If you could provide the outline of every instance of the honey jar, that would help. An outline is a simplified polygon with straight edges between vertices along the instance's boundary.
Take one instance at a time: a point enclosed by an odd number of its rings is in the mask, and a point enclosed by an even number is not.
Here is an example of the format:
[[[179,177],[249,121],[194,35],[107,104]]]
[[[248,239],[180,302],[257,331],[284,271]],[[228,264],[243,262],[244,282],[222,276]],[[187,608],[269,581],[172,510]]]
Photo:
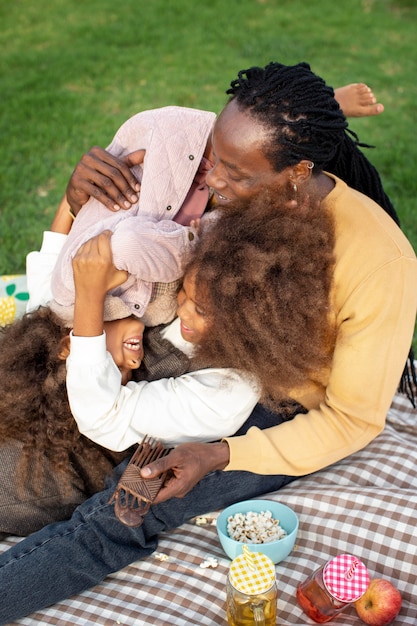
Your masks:
[[[277,617],[277,588],[275,574],[275,567],[271,559],[262,553],[249,551],[248,547],[244,545],[242,554],[235,558],[231,564],[227,582],[227,592],[226,607],[227,619],[229,626],[275,626]]]

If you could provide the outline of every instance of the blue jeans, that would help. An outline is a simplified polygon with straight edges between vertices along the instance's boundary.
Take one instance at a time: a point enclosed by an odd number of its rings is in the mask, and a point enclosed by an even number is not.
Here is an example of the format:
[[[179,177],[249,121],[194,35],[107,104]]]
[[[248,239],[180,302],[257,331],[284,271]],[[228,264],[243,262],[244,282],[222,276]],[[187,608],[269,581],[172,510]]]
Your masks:
[[[113,506],[107,503],[128,461],[126,459],[117,469],[108,488],[82,503],[74,512],[70,520],[54,523],[29,536],[0,556],[0,625],[23,617],[87,589],[101,582],[107,575],[151,554],[157,547],[159,533],[179,526],[192,517],[222,508],[234,502],[258,496],[279,489],[296,478],[278,475],[265,476],[246,472],[212,472],[205,477],[183,499],[176,498],[152,507],[145,516],[142,526],[135,528],[126,527],[115,518]],[[280,423],[284,419],[257,406],[239,434],[254,424],[264,428]]]

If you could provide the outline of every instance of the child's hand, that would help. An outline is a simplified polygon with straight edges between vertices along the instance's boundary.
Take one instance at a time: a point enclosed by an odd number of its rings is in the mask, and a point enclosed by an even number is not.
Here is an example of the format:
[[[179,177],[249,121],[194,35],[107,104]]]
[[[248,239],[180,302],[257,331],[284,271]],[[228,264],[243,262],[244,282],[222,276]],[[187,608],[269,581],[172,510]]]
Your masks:
[[[197,218],[190,221],[190,227],[196,230],[197,237],[201,235],[201,218]]]
[[[75,286],[77,296],[82,295],[84,293],[88,294],[90,298],[95,294],[104,296],[109,291],[125,282],[128,276],[128,272],[124,270],[119,270],[114,266],[110,241],[112,235],[111,231],[105,231],[86,242],[81,246],[74,257],[72,262]]]

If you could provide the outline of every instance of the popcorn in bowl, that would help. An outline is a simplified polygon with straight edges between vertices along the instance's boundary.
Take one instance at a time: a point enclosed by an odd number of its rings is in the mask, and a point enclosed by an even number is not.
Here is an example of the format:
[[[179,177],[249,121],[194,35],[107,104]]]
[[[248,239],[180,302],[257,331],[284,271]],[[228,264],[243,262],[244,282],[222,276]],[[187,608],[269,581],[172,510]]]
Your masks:
[[[243,513],[237,513],[228,517],[227,522],[227,533],[232,539],[241,543],[258,544],[267,543],[281,539],[288,534],[280,525],[279,520],[274,518],[270,510],[260,511],[261,512],[250,511]]]
[[[232,560],[242,553],[242,546],[246,544],[252,552],[259,552],[265,554],[276,564],[287,558],[294,546],[299,524],[298,517],[293,509],[282,503],[269,499],[253,499],[234,503],[219,512],[216,524],[217,532],[221,545],[228,557]]]

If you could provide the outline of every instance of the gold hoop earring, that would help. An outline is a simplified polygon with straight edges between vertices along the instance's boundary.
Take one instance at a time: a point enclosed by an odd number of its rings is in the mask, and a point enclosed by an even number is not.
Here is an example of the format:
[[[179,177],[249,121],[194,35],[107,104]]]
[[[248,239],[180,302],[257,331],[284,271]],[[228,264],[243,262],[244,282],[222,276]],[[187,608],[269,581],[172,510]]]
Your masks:
[[[295,194],[297,194],[298,190],[296,183],[294,181],[293,185],[293,189]]]

